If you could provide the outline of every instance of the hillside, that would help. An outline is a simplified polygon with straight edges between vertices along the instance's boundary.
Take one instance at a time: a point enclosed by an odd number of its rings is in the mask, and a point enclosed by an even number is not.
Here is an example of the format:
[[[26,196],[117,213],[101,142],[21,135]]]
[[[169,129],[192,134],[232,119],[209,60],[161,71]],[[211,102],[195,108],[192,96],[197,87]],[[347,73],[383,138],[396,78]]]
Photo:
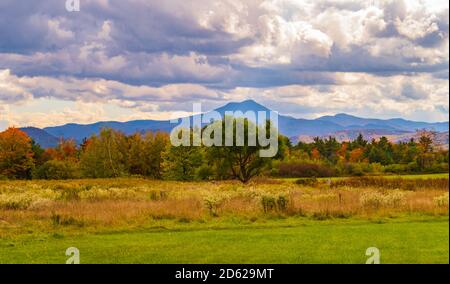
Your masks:
[[[42,147],[44,148],[55,147],[58,143],[58,138],[48,133],[44,130],[38,128],[32,127],[25,127],[19,129],[23,131],[30,137],[38,144]]]

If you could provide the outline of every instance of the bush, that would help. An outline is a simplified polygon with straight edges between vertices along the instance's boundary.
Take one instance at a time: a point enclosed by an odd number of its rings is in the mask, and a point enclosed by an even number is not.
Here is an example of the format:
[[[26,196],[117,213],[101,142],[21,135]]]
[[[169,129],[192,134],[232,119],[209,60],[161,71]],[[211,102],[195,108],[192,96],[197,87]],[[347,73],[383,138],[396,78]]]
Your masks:
[[[350,163],[346,165],[346,174],[353,176],[362,176],[364,175],[364,171],[363,167],[359,164],[356,164]]]
[[[157,201],[166,200],[167,198],[167,193],[166,191],[156,190],[152,190],[150,193],[150,199],[153,201]]]
[[[73,225],[81,227],[85,224],[84,223],[82,220],[78,220],[73,217],[52,213],[51,219],[54,226],[69,226]]]
[[[313,177],[311,178],[302,178],[295,181],[297,182],[295,182],[297,185],[308,186],[314,187],[318,185],[318,181],[317,178]]]
[[[448,207],[449,203],[449,194],[448,192],[441,196],[439,196],[434,198],[434,201],[437,207]]]
[[[280,163],[278,172],[280,176],[285,177],[330,177],[335,176],[335,171],[333,167],[317,164],[309,163],[287,162],[283,162],[285,163]]]
[[[262,196],[261,203],[262,204],[264,213],[266,213],[275,211],[282,212],[286,212],[288,208],[288,205],[289,201],[287,197],[282,195],[277,196],[279,197],[268,195],[264,196]]]
[[[279,196],[277,200],[277,206],[279,211],[282,212],[286,212],[288,208],[288,198],[284,196]]]
[[[34,174],[34,178],[41,179],[61,180],[68,179],[73,179],[80,178],[81,176],[79,167],[76,163],[67,161],[50,160],[45,163],[36,170]]]
[[[211,166],[206,165],[202,165],[196,172],[196,179],[199,180],[207,180],[211,179],[211,178],[214,174],[213,170],[212,170]]]
[[[275,210],[276,208],[276,201],[274,197],[270,196],[263,196],[261,200],[261,202],[263,207],[264,213],[267,213]]]
[[[13,210],[21,210],[26,209],[30,206],[32,202],[32,198],[26,195],[20,194],[0,194],[0,209]]]
[[[400,174],[409,172],[409,168],[408,165],[396,164],[391,164],[393,165],[388,165],[384,167],[384,171],[388,173]]]
[[[368,208],[377,209],[381,207],[392,207],[394,208],[400,206],[404,203],[405,199],[405,193],[397,190],[385,194],[378,192],[371,192],[363,193],[360,198],[360,201],[363,206]]]
[[[222,194],[217,193],[215,194],[208,194],[210,195],[204,197],[204,204],[208,211],[211,217],[217,217],[219,216],[218,212],[220,207],[227,201],[229,197],[226,193],[222,193]]]

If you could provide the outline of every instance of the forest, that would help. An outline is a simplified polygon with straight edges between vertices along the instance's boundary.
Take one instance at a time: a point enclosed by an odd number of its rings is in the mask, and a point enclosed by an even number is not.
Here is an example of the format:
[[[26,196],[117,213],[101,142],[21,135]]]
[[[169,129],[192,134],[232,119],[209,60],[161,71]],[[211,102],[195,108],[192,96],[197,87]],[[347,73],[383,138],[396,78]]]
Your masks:
[[[351,176],[396,174],[448,173],[448,150],[434,147],[432,133],[424,131],[419,139],[406,142],[392,143],[385,137],[367,142],[360,134],[355,140],[348,142],[338,142],[334,137],[322,138],[316,137],[312,143],[300,142],[293,145],[287,137],[280,135],[278,139],[278,154],[272,158],[262,158],[257,155],[261,145],[237,147],[171,146],[168,133],[156,132],[136,133],[128,136],[118,131],[105,128],[97,135],[93,135],[79,144],[72,140],[61,139],[57,147],[44,149],[19,129],[11,127],[0,133],[0,179],[69,179],[92,178],[139,177],[158,179],[189,181],[237,179],[245,183],[255,176],[284,177],[289,178]]]

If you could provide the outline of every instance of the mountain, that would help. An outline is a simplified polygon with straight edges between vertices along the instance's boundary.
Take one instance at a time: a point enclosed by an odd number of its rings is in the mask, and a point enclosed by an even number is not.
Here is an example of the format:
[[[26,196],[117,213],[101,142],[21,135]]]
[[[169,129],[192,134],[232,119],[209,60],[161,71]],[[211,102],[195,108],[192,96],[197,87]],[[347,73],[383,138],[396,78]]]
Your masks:
[[[135,120],[137,121],[121,122],[116,122],[112,121],[108,122],[96,122],[98,123],[84,125],[71,123],[62,126],[50,127],[44,128],[45,131],[56,137],[58,137],[74,139],[79,142],[85,138],[90,136],[94,134],[98,134],[102,128],[110,128],[121,131],[128,135],[138,132],[142,132],[147,130],[158,131],[162,131],[169,132],[176,125],[170,123],[170,121],[142,120]]]
[[[53,147],[57,146],[59,139],[56,137],[48,133],[44,130],[38,128],[32,127],[25,127],[19,129],[23,131],[30,137],[38,144],[42,147],[45,148]]]
[[[433,130],[441,132],[448,131],[449,126],[449,122],[430,123],[405,120],[400,118],[384,120],[380,119],[362,118],[345,114],[338,114],[334,116],[325,116],[315,119],[305,119],[290,117],[292,116],[279,115],[279,127],[280,133],[287,136],[295,142],[304,138],[318,136],[338,136],[344,139],[352,139],[360,133],[369,137],[377,137],[385,135],[398,136],[411,134],[420,129]],[[124,122],[109,121],[83,125],[73,123],[60,126],[50,127],[45,128],[40,132],[35,129],[29,132],[30,136],[37,141],[41,141],[45,145],[49,145],[59,138],[74,139],[79,142],[93,134],[98,134],[102,128],[109,127],[123,132],[128,135],[136,132],[153,131],[161,131],[170,132],[177,124],[172,123],[168,120],[136,120]],[[247,100],[242,102],[231,102],[221,107],[214,109],[223,117],[227,111],[232,112],[240,111],[244,113],[248,111],[252,111],[257,112],[262,111],[266,112],[271,110],[252,100]],[[195,116],[188,117],[192,121]]]
[[[237,111],[241,111],[244,113],[248,111],[260,112],[259,111],[267,112],[271,111],[270,109],[258,103],[253,100],[244,100],[246,101],[238,102],[231,102],[223,106],[216,109],[214,110],[218,112],[223,116],[225,115],[225,112],[229,111],[233,112]]]
[[[297,134],[302,133],[308,135],[320,135],[336,131],[343,129],[343,127],[337,123],[315,120],[300,119],[289,116],[279,115],[279,126],[280,132],[289,137],[299,135]],[[215,111],[219,112],[223,117],[227,111],[235,112],[240,111],[244,113],[248,111],[261,112],[259,111],[266,112],[272,111],[270,109],[252,100],[248,100],[241,102],[233,102],[229,103],[222,107],[215,109]],[[269,116],[267,114],[267,119]]]
[[[316,119],[321,121],[332,122],[348,128],[360,128],[362,127],[366,129],[368,128],[375,129],[386,129],[408,131],[414,131],[418,129],[423,129],[434,130],[439,132],[448,131],[449,127],[449,123],[447,122],[430,123],[424,122],[411,121],[399,118],[384,120],[378,119],[362,118],[346,114],[338,114],[334,116],[324,116]]]

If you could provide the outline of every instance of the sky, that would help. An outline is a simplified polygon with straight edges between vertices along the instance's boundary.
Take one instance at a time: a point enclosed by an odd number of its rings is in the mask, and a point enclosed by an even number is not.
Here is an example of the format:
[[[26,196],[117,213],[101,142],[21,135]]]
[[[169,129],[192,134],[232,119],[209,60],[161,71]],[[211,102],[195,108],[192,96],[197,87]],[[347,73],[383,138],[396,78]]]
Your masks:
[[[447,0],[396,0],[392,1],[372,0],[245,0],[164,0],[80,0],[80,11],[70,12],[66,9],[66,0],[0,0],[0,128],[8,126],[31,126],[42,127],[74,123],[89,123],[108,120],[126,121],[136,119],[168,119],[185,115],[192,111],[192,103],[201,103],[205,111],[231,102],[252,99],[283,114],[304,118],[313,118],[340,113],[376,118],[402,118],[424,121],[448,121],[449,112],[449,9]]]

